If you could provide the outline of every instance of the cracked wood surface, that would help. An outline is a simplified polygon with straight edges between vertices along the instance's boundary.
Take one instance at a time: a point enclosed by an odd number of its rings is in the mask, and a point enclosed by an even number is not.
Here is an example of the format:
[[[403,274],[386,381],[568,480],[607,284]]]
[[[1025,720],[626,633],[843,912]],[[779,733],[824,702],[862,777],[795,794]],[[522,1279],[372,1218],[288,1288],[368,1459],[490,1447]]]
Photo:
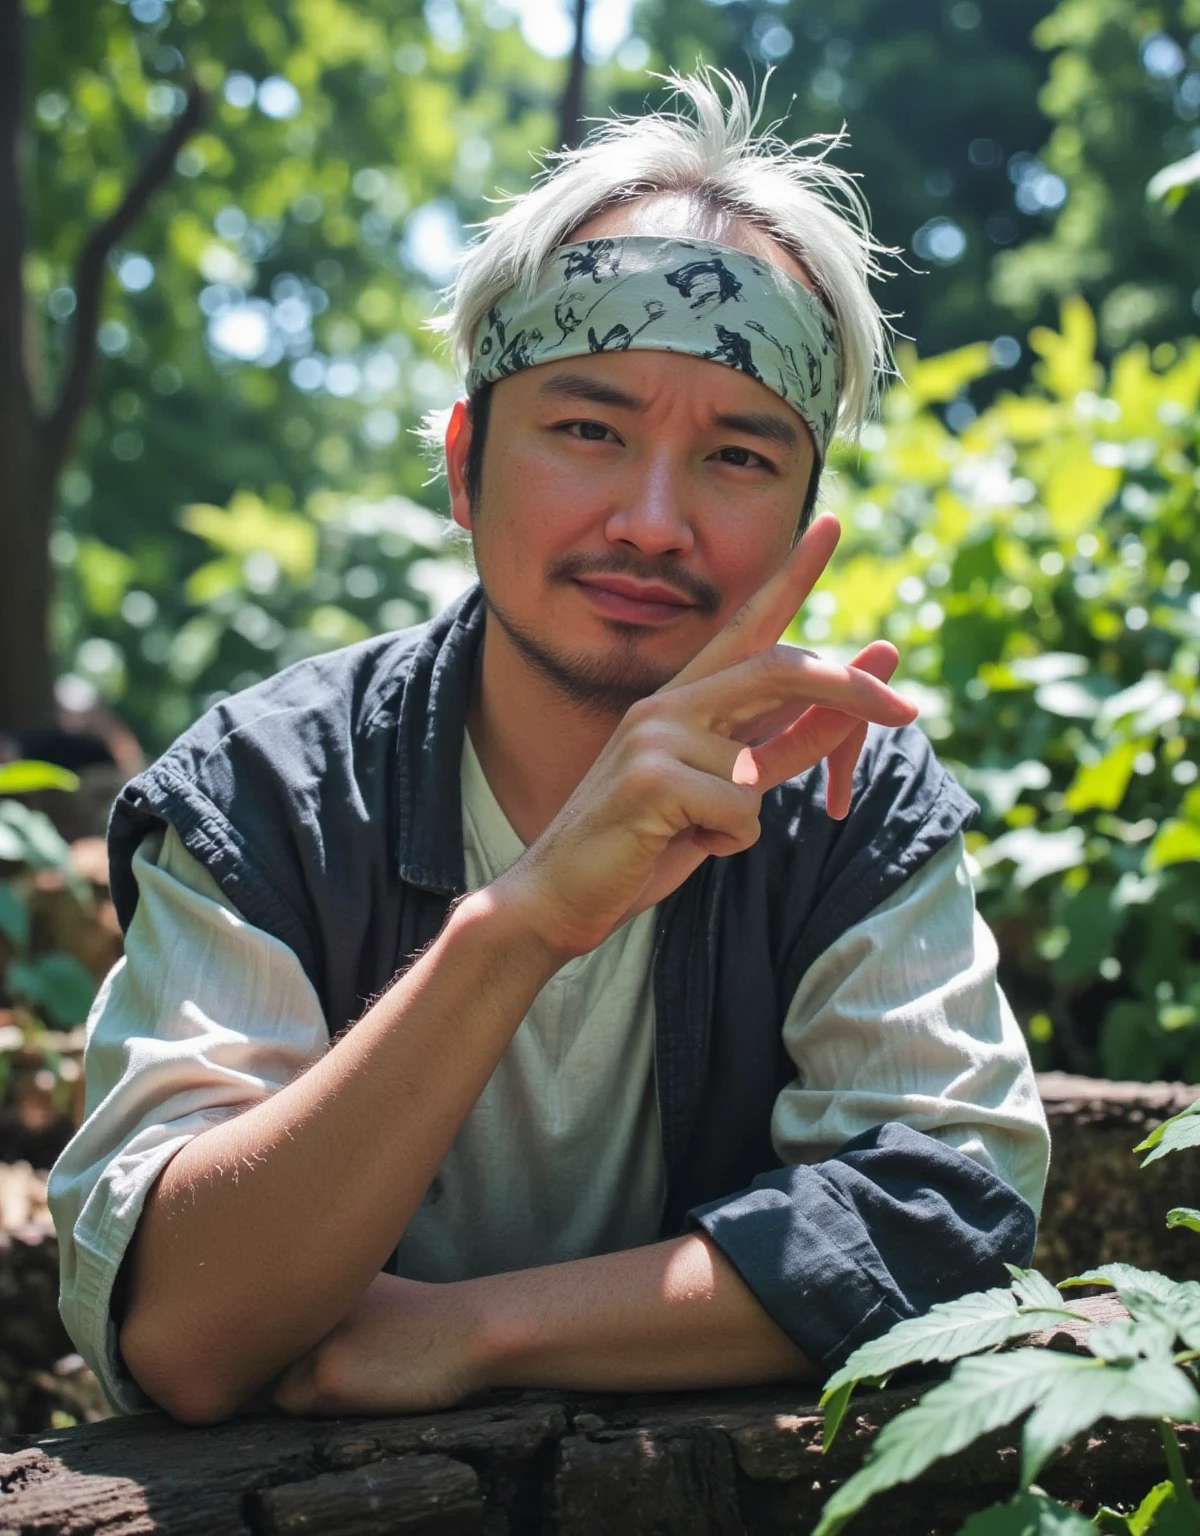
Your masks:
[[[828,1495],[855,1470],[878,1429],[918,1395],[912,1385],[856,1398],[830,1455],[821,1453],[821,1419],[814,1389],[801,1387],[618,1398],[520,1394],[447,1413],[387,1419],[297,1420],[260,1415],[209,1428],[185,1428],[157,1415],[111,1421],[39,1437],[0,1456],[0,1536],[369,1536],[677,1536],[746,1536],[810,1531]],[[1010,1493],[1016,1484],[1016,1436],[1004,1431],[935,1466],[918,1483],[873,1502],[850,1528],[854,1532],[896,1532],[900,1536],[951,1536],[970,1512]],[[1041,1482],[1054,1494],[1087,1502],[1133,1500],[1164,1475],[1158,1439],[1150,1425],[1104,1423],[1047,1467]],[[1070,1324],[1036,1338],[1043,1347],[1075,1349],[1087,1324]],[[1078,1302],[1095,1324],[1111,1320],[1121,1308],[1108,1296]],[[1200,1472],[1200,1425],[1180,1432],[1188,1467]]]

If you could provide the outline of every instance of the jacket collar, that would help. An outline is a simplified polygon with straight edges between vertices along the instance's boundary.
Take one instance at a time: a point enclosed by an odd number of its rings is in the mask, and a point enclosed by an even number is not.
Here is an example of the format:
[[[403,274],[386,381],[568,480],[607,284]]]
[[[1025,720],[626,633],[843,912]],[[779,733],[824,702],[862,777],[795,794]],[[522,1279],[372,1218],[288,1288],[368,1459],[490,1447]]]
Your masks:
[[[399,800],[398,805],[398,869],[404,881],[452,898],[466,891],[461,808],[460,764],[467,712],[486,611],[481,588],[476,583],[425,627],[404,681],[397,726]]]

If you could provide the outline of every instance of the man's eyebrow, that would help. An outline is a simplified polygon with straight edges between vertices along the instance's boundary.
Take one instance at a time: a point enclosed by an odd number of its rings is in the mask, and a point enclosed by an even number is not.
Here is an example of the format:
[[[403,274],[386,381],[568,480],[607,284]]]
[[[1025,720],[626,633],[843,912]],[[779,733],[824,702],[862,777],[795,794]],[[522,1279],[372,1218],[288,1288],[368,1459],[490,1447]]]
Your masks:
[[[714,425],[747,435],[761,438],[785,449],[798,450],[800,443],[799,435],[793,424],[787,419],[772,412],[721,413],[714,418]]]
[[[540,392],[543,396],[559,397],[632,410],[644,410],[645,403],[642,399],[617,387],[586,375],[570,373],[559,373],[553,375],[542,384]]]

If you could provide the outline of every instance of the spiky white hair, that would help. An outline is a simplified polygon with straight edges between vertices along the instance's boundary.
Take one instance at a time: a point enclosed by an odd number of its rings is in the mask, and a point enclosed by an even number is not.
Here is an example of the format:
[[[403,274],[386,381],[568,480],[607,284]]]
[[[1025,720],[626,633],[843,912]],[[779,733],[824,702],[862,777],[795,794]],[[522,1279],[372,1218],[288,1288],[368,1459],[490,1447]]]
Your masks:
[[[853,174],[829,162],[830,152],[844,141],[844,132],[787,142],[775,124],[757,132],[764,95],[754,104],[738,78],[707,66],[691,76],[660,76],[672,89],[673,109],[601,121],[579,148],[546,154],[542,171],[530,192],[510,198],[507,209],[485,222],[458,269],[449,311],[432,323],[449,337],[454,365],[465,374],[475,332],[493,302],[514,286],[529,297],[550,254],[603,209],[657,194],[684,194],[693,209],[696,227],[672,232],[727,243],[739,224],[769,235],[802,264],[837,324],[844,366],[837,433],[852,439],[874,408],[880,382],[891,370],[888,324],[870,290],[870,279],[888,276],[879,259],[895,253],[872,238],[867,208]]]

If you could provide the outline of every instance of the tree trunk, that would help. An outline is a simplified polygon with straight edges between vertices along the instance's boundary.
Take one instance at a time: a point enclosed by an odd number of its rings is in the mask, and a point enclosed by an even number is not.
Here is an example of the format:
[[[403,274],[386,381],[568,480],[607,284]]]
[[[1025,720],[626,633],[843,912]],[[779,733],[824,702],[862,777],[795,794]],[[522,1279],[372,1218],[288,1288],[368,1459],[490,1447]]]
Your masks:
[[[25,35],[22,0],[0,0],[0,467],[0,733],[47,721],[53,715],[53,672],[49,640],[50,573],[48,543],[53,485],[47,474],[41,436],[31,396],[23,283],[24,225],[21,170]]]
[[[567,79],[560,105],[560,148],[568,149],[578,146],[582,135],[585,69],[584,43],[587,0],[575,0],[575,32]]]

